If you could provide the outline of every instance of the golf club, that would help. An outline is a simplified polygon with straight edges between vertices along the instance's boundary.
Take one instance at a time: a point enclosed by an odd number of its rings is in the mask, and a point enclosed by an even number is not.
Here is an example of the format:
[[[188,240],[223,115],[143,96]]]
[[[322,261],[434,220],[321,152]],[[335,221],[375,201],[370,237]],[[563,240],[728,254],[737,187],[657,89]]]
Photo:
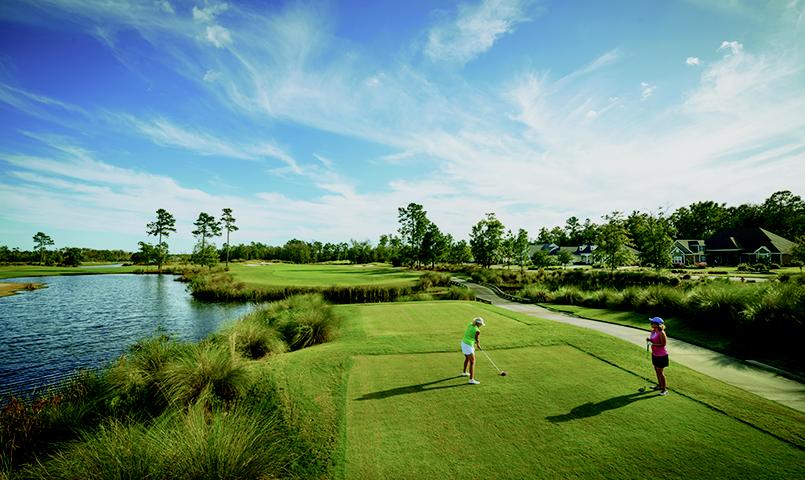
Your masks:
[[[637,390],[642,393],[643,392],[649,392],[659,390],[659,387],[658,387],[654,385],[647,385],[649,386],[641,387]],[[646,340],[646,350],[648,354],[649,359],[651,359],[651,349],[652,343],[650,340]]]
[[[481,350],[482,352],[494,367],[498,371],[500,376],[507,376],[507,372],[500,369],[497,366],[488,354],[483,350]]]

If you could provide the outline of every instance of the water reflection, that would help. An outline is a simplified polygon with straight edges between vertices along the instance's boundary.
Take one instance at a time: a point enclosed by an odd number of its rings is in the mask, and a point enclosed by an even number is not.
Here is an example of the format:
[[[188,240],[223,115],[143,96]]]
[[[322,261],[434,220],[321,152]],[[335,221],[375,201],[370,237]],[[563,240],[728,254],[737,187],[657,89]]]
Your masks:
[[[39,282],[48,284],[46,288],[0,299],[0,393],[16,392],[20,393],[51,384],[81,368],[97,368],[116,358],[130,345],[139,339],[161,332],[182,340],[197,341],[215,331],[224,321],[240,317],[253,307],[243,304],[212,304],[195,301],[185,289],[185,285],[168,276],[154,275],[92,275],[9,279],[4,282]]]

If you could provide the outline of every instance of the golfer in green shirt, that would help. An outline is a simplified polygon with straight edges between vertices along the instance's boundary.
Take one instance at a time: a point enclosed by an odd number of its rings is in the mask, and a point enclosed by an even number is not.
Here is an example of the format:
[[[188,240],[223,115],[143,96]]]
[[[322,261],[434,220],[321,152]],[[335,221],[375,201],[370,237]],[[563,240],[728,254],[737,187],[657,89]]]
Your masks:
[[[475,348],[481,349],[479,341],[480,331],[480,327],[485,325],[484,320],[480,317],[476,317],[467,327],[464,333],[461,344],[462,351],[465,356],[463,371],[461,375],[470,377],[468,384],[479,384],[480,382],[475,379],[475,365],[476,359],[475,352]],[[467,371],[469,366],[469,374]]]

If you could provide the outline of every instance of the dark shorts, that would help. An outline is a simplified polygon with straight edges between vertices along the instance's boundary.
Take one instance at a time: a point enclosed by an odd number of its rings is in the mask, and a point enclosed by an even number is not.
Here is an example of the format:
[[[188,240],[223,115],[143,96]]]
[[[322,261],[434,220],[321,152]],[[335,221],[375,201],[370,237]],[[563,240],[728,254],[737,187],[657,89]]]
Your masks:
[[[669,358],[668,354],[663,356],[652,356],[652,363],[654,367],[659,368],[663,368],[668,367],[669,363]]]

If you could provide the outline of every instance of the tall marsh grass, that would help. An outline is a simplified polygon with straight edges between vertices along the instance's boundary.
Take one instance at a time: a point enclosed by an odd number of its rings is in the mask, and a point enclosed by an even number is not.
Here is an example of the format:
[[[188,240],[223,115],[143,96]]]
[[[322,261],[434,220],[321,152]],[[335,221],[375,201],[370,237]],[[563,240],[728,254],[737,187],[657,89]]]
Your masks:
[[[303,287],[297,286],[275,287],[253,287],[237,281],[227,273],[221,272],[212,274],[201,274],[190,277],[190,287],[192,295],[197,299],[207,301],[274,302],[298,295],[315,294],[320,294],[329,302],[338,304],[390,302],[395,300],[402,296],[409,295],[419,288],[405,285],[334,286],[328,287]]]
[[[253,360],[261,359],[267,355],[287,352],[288,347],[277,329],[259,321],[252,315],[230,324],[222,329],[215,338],[217,342],[234,344],[236,351],[245,358]]]
[[[176,358],[166,365],[161,377],[166,398],[172,406],[187,407],[200,402],[210,408],[230,405],[246,391],[250,382],[243,361],[226,347],[208,341],[200,344],[190,344],[188,348],[182,350]]]
[[[192,408],[185,412],[165,414],[150,425],[111,422],[92,434],[85,434],[81,441],[43,463],[23,472],[25,477],[47,479],[110,478],[211,479],[225,478],[236,479],[288,478],[288,469],[297,455],[290,449],[285,432],[277,416],[237,409],[227,412],[208,412],[202,408]]]
[[[331,305],[324,299],[323,294],[308,294],[290,297],[277,302],[271,303],[255,310],[245,317],[244,321],[255,321],[264,325],[275,328],[279,331],[291,350],[295,350],[330,341],[336,333],[341,320],[335,315]]]

